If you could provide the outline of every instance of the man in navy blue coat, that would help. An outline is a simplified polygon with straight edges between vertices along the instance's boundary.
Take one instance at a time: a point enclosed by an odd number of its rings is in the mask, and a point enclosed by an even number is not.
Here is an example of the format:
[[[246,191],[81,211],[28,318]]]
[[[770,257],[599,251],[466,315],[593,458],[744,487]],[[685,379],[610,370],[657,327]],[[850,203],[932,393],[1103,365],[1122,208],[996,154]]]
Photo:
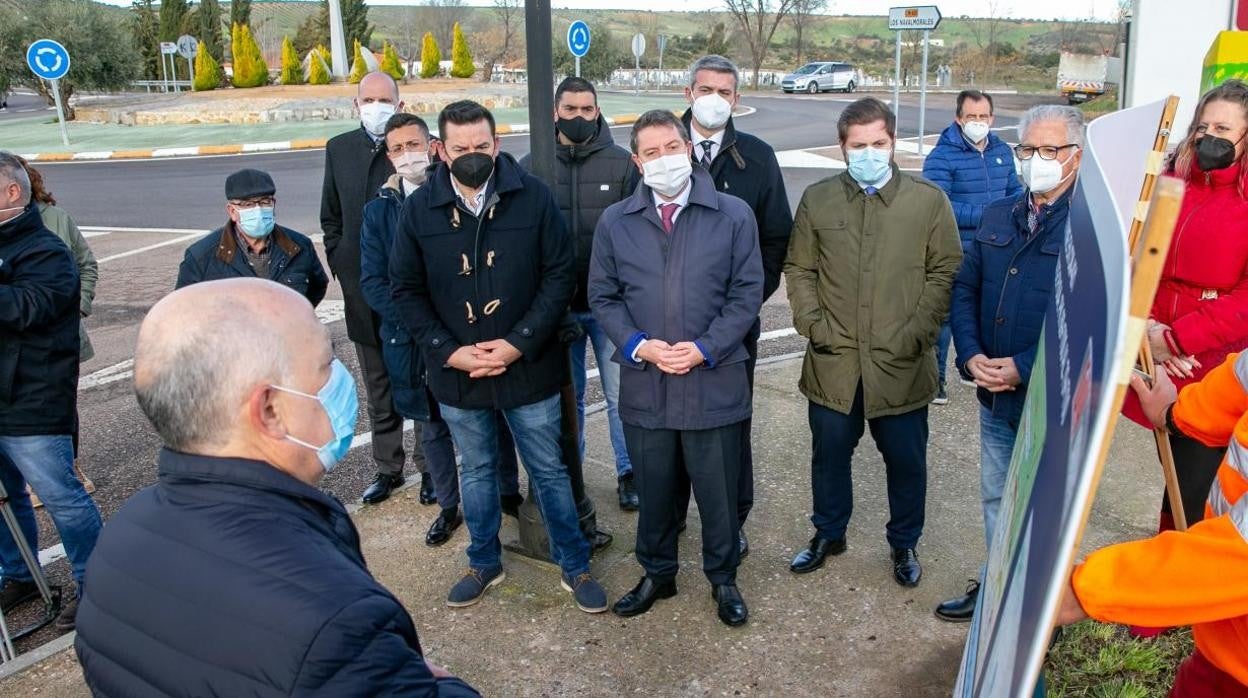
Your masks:
[[[230,278],[251,277],[271,280],[289,287],[306,297],[313,306],[317,306],[326,294],[328,279],[311,240],[303,234],[275,223],[276,186],[268,173],[253,169],[244,169],[227,176],[225,187],[227,220],[225,224],[189,247],[180,266],[176,289],[198,282]]]
[[[620,414],[640,496],[636,554],[646,576],[614,606],[615,614],[626,617],[647,612],[655,601],[676,594],[678,520],[683,516],[683,480],[691,482],[702,523],[703,570],[711,584],[720,620],[731,627],[747,623],[748,610],[736,586],[739,547],[738,482],[748,452],[743,434],[752,413],[747,340],[763,300],[764,275],[755,217],[742,199],[717,191],[711,175],[689,161],[693,146],[683,124],[668,111],[656,110],[643,114],[633,126],[631,145],[644,182],[630,197],[608,208],[597,225],[589,274],[589,300],[596,318],[618,348],[612,360],[621,366]]]
[[[152,308],[141,327],[135,357],[135,391],[139,404],[165,444],[158,458],[159,483],[136,494],[110,519],[89,562],[75,646],[87,682],[95,696],[346,696],[476,696],[468,685],[425,661],[412,620],[400,602],[370,575],[361,552],[358,532],[341,503],[316,486],[350,447],[358,409],[354,379],[333,353],[329,334],[304,298],[286,288],[254,278],[200,283],[168,295]],[[233,360],[241,346],[249,360]]]
[[[988,204],[1003,197],[1016,197],[1023,190],[1015,171],[1014,159],[1009,146],[990,130],[994,122],[993,103],[990,95],[974,90],[966,90],[958,94],[955,120],[942,133],[936,146],[926,158],[923,168],[923,176],[944,190],[950,201],[957,221],[965,255]],[[934,404],[947,404],[946,373],[948,349],[951,337],[950,323],[946,322],[942,327],[937,344],[939,388]]]

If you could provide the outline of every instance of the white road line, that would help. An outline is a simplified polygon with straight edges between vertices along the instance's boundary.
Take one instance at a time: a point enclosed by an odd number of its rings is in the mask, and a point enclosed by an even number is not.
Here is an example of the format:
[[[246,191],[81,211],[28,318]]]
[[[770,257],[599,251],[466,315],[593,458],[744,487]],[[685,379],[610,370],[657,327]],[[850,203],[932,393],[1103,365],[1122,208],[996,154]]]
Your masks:
[[[210,231],[199,229],[177,228],[145,227],[98,226],[82,225],[79,230],[86,231],[112,233],[144,233],[177,234],[181,235],[192,234],[203,234]]]
[[[100,264],[144,253],[156,249],[167,246],[188,242],[193,239],[200,237],[204,233],[194,233],[196,234],[186,235],[139,248],[116,254],[101,258],[96,261]]]
[[[104,230],[84,231],[80,229],[84,238],[88,238],[99,237],[109,235],[111,231]]]

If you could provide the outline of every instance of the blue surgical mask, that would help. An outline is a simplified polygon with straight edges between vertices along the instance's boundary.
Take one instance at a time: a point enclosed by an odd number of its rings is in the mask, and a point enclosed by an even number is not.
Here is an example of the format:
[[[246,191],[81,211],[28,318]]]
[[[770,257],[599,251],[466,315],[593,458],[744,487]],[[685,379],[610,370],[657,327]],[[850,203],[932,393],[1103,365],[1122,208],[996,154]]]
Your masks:
[[[868,186],[877,184],[885,178],[891,169],[891,154],[889,150],[870,147],[860,149],[846,150],[848,170],[852,178],[862,185]]]
[[[267,237],[274,227],[275,221],[274,208],[270,206],[256,206],[249,208],[239,208],[239,226],[243,233],[254,239],[261,239]]]
[[[358,398],[355,380],[342,362],[335,358],[331,365],[331,376],[323,387],[314,395],[276,385],[270,386],[277,390],[319,401],[329,418],[334,435],[329,442],[319,447],[287,434],[286,439],[315,451],[326,473],[330,472],[347,453],[353,440],[358,413]]]

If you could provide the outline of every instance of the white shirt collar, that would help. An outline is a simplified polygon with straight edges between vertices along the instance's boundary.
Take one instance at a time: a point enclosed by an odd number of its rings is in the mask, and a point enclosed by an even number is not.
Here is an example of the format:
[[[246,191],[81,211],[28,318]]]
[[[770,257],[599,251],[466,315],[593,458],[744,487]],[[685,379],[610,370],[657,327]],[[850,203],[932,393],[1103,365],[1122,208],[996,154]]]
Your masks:
[[[655,208],[661,220],[662,218],[662,211],[661,206],[666,204],[673,203],[679,205],[673,215],[672,222],[687,208],[694,182],[692,176],[681,192],[675,198],[670,201],[665,200],[657,193],[651,190]]]
[[[459,201],[470,211],[475,215],[479,216],[484,205],[485,197],[489,187],[489,183],[493,176],[492,173],[490,178],[474,196],[470,199],[464,196],[460,189],[460,185],[450,173],[448,167],[448,176],[450,179],[452,187]]]
[[[694,151],[695,161],[700,162],[703,155],[703,151],[702,142],[709,140],[714,144],[711,149],[711,156],[713,160],[716,157],[721,149],[726,129],[721,129],[708,137],[703,137],[695,129],[692,134],[694,141]]]

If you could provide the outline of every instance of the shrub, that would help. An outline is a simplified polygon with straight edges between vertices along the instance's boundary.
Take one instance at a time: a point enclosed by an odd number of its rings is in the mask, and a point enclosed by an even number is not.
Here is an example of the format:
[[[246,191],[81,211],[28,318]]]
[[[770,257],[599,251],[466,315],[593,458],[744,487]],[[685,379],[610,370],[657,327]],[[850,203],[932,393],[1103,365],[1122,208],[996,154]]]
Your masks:
[[[248,25],[234,25],[232,32],[232,41],[233,85],[238,88],[244,88],[261,86],[267,84],[269,79],[268,68],[252,35]]]
[[[458,22],[454,26],[453,35],[451,76],[459,78],[471,78],[475,72],[472,56]]]
[[[281,68],[280,81],[282,85],[298,85],[303,83],[303,77],[301,65],[292,43],[289,37],[284,37],[281,56]]]
[[[329,68],[329,64],[321,50],[322,46],[309,52],[308,58],[309,63],[307,83],[313,85],[322,85],[331,83],[331,76]]]
[[[425,79],[436,77],[440,71],[440,66],[441,54],[436,40],[431,32],[427,32],[424,36],[422,44],[421,57],[421,69],[420,76]]]
[[[199,41],[195,61],[195,74],[193,84],[193,91],[206,91],[215,89],[220,86],[220,66],[213,57],[205,42]]]
[[[358,84],[369,71],[362,55],[362,48],[360,43],[357,39],[354,43],[353,54],[350,73],[347,81],[352,84]]]
[[[387,41],[384,45],[383,50],[383,56],[380,69],[397,81],[402,79],[405,75],[405,71],[401,62],[393,45]]]

